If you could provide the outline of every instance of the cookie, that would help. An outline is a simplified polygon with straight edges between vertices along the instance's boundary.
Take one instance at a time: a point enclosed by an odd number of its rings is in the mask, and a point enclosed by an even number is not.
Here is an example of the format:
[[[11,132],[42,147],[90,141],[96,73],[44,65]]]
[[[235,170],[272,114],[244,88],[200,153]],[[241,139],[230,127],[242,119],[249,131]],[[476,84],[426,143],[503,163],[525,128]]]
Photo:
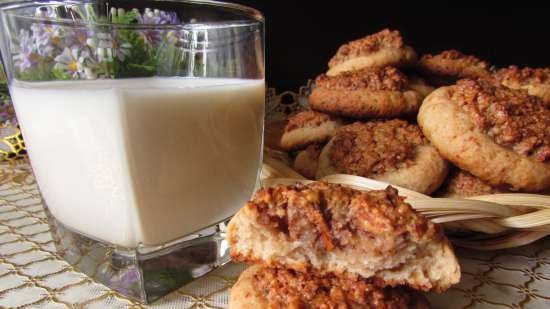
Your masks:
[[[492,186],[475,176],[465,171],[457,169],[452,171],[439,192],[438,196],[449,198],[463,198],[493,194],[504,193],[509,193],[509,191],[504,188],[500,188]]]
[[[257,263],[272,267],[280,267],[322,276],[330,275],[369,278],[381,286],[406,285],[417,290],[441,292],[460,281],[460,268],[449,242],[438,226],[415,212],[393,188],[365,192],[333,184],[317,182],[308,185],[282,186],[261,189],[254,196],[232,219],[228,227],[228,238],[231,256],[236,262]]]
[[[443,183],[448,171],[448,165],[423,135],[419,127],[402,120],[395,120],[385,121],[375,121],[363,123],[359,122],[342,127],[324,148],[319,159],[319,166],[316,177],[320,178],[332,174],[350,174],[379,180],[426,194],[432,193]]]
[[[491,185],[477,177],[467,172],[455,168],[450,174],[442,186],[437,193],[437,197],[456,198],[463,198],[494,194],[515,193],[504,187],[496,187]],[[534,193],[532,194],[546,195],[550,195],[550,188],[543,191]],[[521,210],[530,209],[515,206],[515,209]]]
[[[290,117],[282,135],[280,144],[283,149],[290,150],[302,149],[313,143],[323,143],[330,139],[334,135],[336,131],[342,124],[342,120],[338,118],[323,113],[310,110],[306,110],[298,113]]]
[[[491,74],[489,70],[490,66],[487,62],[483,61],[476,57],[471,55],[466,55],[456,50],[448,50],[436,55],[427,54],[422,56],[418,62],[417,66],[420,71],[427,77],[429,81],[437,85],[445,85],[454,84],[457,80],[465,78],[477,79],[478,78],[489,78]]]
[[[312,109],[323,112],[353,118],[385,118],[415,115],[427,93],[425,89],[427,85],[416,78],[412,82],[403,74],[394,67],[386,67],[382,68],[367,68],[352,72],[346,72],[334,77],[323,74],[318,77],[314,88],[309,98],[309,103]]]
[[[335,56],[330,60],[329,65],[328,76],[334,76],[344,72],[358,70],[367,67],[404,66],[409,66],[415,63],[417,59],[416,53],[412,47],[405,45],[399,31],[385,29],[379,32],[351,42],[347,43],[340,47]]]
[[[520,90],[512,90],[486,81],[465,79],[450,87],[444,87],[435,91],[424,101],[418,116],[418,122],[424,134],[437,149],[443,157],[492,186],[502,186],[514,191],[536,192],[546,190],[550,185],[550,110],[546,108],[541,100]]]
[[[498,70],[494,75],[494,77],[498,82],[507,87],[514,89],[524,89],[531,95],[541,98],[547,107],[550,107],[550,68],[530,68],[526,67],[521,69],[516,66],[510,66],[510,67]]]
[[[318,162],[321,151],[323,146],[319,144],[312,144],[305,149],[299,152],[296,157],[294,161],[293,168],[299,173],[305,177],[309,179],[315,179],[316,174],[318,167]]]
[[[330,276],[323,278],[319,278],[307,273],[301,273],[290,270],[266,267],[257,265],[249,268],[241,274],[237,282],[231,289],[229,309],[326,309],[330,308],[379,309],[429,309],[429,304],[423,296],[404,287],[394,288],[381,288],[366,280],[359,279],[355,280]]]

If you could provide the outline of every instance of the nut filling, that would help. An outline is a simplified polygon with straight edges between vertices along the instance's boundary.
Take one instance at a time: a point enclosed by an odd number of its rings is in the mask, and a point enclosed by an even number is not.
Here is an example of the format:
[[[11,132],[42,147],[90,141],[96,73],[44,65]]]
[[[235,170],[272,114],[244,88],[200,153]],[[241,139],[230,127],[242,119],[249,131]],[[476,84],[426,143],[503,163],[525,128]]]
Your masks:
[[[338,249],[349,248],[380,256],[388,256],[401,249],[405,241],[420,241],[441,237],[441,233],[434,224],[414,212],[410,205],[404,202],[404,198],[399,197],[396,189],[389,187],[385,190],[365,192],[357,191],[337,185],[322,183],[314,183],[306,186],[300,185],[293,187],[280,187],[261,189],[247,205],[258,213],[257,221],[264,226],[288,237],[290,241],[299,241],[303,245],[320,252]]]
[[[316,86],[332,90],[341,90],[345,91],[364,90],[378,91],[378,90],[401,91],[408,89],[409,83],[407,77],[394,67],[374,68],[366,68],[356,71],[342,73],[339,75],[331,77],[324,74],[320,75],[316,80]]]
[[[338,309],[405,309],[413,307],[416,302],[425,303],[424,299],[404,288],[380,288],[365,280],[358,280],[344,279],[333,276],[329,276],[321,278],[306,274],[284,269],[266,268],[254,277],[258,289],[264,296],[270,309]]]
[[[436,55],[429,54],[422,56],[419,62],[420,67],[424,70],[436,74],[475,78],[476,77],[489,76],[489,64],[474,56],[464,54],[456,50],[448,50]]]
[[[498,144],[512,149],[519,154],[532,157],[541,162],[547,162],[550,158],[550,110],[546,108],[540,99],[530,96],[524,90],[511,90],[504,87],[498,87],[488,82],[465,79],[458,82],[451,90],[450,99],[455,102],[463,109],[478,128],[482,130]]]
[[[549,84],[550,86],[550,69],[546,68],[528,68],[528,67],[520,69],[519,67],[515,66],[511,66],[500,70],[495,74],[495,78],[500,82],[507,82],[519,85],[527,85],[534,84],[532,85]]]
[[[416,152],[416,147],[428,143],[419,127],[400,120],[392,120],[388,121],[378,121],[363,123],[355,123],[341,128],[333,139],[329,155],[332,164],[339,172],[349,174],[367,177],[372,174],[382,174],[396,170],[405,167],[410,166],[414,160]]]
[[[381,30],[382,31],[348,43],[339,48],[336,55],[330,60],[329,67],[332,67],[352,58],[373,53],[385,48],[394,48],[396,49],[404,47],[404,43],[403,39],[398,31],[392,31],[388,29]]]
[[[494,187],[490,185],[478,178],[465,171],[458,171],[453,174],[448,180],[447,185],[447,194],[448,194],[466,197],[506,192],[505,188]]]

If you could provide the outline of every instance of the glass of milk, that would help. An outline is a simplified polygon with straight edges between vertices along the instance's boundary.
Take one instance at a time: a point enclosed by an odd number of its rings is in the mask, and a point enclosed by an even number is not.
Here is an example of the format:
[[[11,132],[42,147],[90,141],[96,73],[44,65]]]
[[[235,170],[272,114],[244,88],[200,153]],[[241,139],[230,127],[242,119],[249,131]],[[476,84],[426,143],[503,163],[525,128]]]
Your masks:
[[[264,27],[262,15],[256,10],[239,5],[210,1],[178,0],[122,1],[8,1],[0,5],[0,46],[16,111],[37,182],[50,216],[58,250],[69,262],[98,280],[128,296],[145,302],[153,300],[227,262],[227,246],[224,239],[224,223],[250,198],[258,183],[263,139],[264,91]]]

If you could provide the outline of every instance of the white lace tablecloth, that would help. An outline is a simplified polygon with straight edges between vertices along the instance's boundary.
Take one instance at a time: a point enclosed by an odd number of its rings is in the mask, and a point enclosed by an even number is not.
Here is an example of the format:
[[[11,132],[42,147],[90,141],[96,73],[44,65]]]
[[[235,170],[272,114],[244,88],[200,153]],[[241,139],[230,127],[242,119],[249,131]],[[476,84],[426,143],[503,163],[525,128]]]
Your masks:
[[[0,308],[41,308],[45,309],[82,308],[98,309],[141,308],[176,309],[197,308],[227,308],[229,289],[245,266],[234,264],[228,265],[148,306],[131,301],[80,273],[57,256],[37,187],[26,163],[14,165],[6,163],[0,166]],[[429,295],[434,308],[462,309],[467,308],[515,308],[550,309],[550,239],[545,239],[532,245],[518,249],[495,252],[477,252],[457,249],[463,270],[462,282],[444,295]]]

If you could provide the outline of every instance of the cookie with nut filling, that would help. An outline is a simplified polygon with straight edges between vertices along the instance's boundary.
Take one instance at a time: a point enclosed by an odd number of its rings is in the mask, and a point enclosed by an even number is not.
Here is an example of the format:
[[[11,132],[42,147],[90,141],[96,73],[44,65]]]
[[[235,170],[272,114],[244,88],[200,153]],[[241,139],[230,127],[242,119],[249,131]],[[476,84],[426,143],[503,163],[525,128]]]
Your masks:
[[[458,80],[466,78],[476,79],[481,78],[491,78],[490,65],[486,62],[472,55],[467,55],[457,50],[447,50],[435,55],[427,54],[422,56],[418,62],[417,67],[430,82],[436,85],[448,85],[453,84]]]
[[[333,116],[320,112],[310,110],[306,110],[293,115],[289,119],[285,127],[280,143],[281,147],[287,150],[296,150],[305,148],[309,145],[317,143],[325,143],[333,136],[338,128],[342,125],[343,121],[339,117]]]
[[[428,309],[429,305],[426,299],[421,295],[405,287],[391,288],[382,288],[368,280],[360,279],[356,280],[341,278],[335,276],[317,277],[311,274],[297,272],[292,270],[255,265],[244,271],[235,285],[231,288],[230,301],[230,309],[316,309],[339,308],[362,309]]]
[[[482,80],[465,79],[452,86],[440,88],[428,96],[421,107],[418,117],[418,122],[424,134],[438,150],[440,154],[460,168],[472,174],[492,186],[508,188],[513,191],[539,192],[549,188],[550,184],[550,111],[539,98],[529,95],[525,90],[514,90]]]
[[[510,66],[510,67],[498,70],[494,75],[496,81],[507,87],[514,89],[524,89],[531,95],[539,97],[549,109],[550,107],[550,68],[528,68],[530,67],[521,68],[514,66]]]
[[[335,76],[347,71],[353,71],[362,69],[368,67],[378,67],[393,66],[400,67],[413,65],[417,59],[417,55],[413,48],[405,44],[400,32],[395,30],[385,29],[379,32],[345,44],[339,48],[335,56],[330,60],[329,65],[328,76]]]
[[[317,178],[333,174],[350,174],[374,179],[410,189],[425,194],[429,194],[437,190],[444,180],[448,172],[448,164],[423,135],[419,127],[402,120],[395,119],[387,121],[358,122],[341,128],[324,148],[320,156]]]
[[[319,277],[334,276],[353,279],[363,278],[371,280],[381,287],[405,285],[417,290],[443,292],[460,281],[460,268],[451,246],[439,226],[415,212],[395,188],[365,192],[333,184],[317,182],[308,185],[278,186],[261,189],[254,196],[233,218],[228,227],[228,240],[231,250],[231,257],[236,261],[289,269],[298,272],[312,274]]]
[[[326,113],[359,119],[364,118],[383,118],[404,117],[415,115],[427,94],[431,91],[431,87],[418,78],[410,79],[394,67],[385,67],[383,68],[367,68],[352,72],[346,72],[336,76],[320,75],[316,80],[315,86],[309,98],[309,102],[312,109]]]

